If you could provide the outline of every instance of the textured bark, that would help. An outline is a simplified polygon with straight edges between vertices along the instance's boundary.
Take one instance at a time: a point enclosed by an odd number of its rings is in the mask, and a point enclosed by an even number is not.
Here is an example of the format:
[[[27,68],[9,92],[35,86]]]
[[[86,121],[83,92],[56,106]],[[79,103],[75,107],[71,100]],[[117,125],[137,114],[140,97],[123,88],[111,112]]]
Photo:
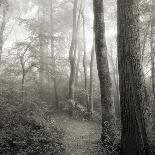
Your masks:
[[[118,0],[117,4],[118,8],[118,65],[119,73],[120,95],[121,115],[122,127],[121,150],[121,155],[148,155],[149,153],[148,139],[146,134],[146,130],[143,112],[142,106],[144,105],[144,93],[143,78],[141,60],[140,35],[139,37],[139,21],[138,0]]]
[[[109,142],[111,143],[113,140],[113,133],[112,131],[113,127],[113,123],[112,104],[113,104],[112,97],[112,86],[110,77],[108,61],[107,56],[107,49],[105,37],[105,30],[104,17],[103,0],[94,0],[94,22],[95,40],[95,44],[96,54],[98,73],[100,82],[101,96],[102,115],[102,140],[105,144]]]
[[[55,95],[55,104],[56,108],[59,108],[59,102],[57,88],[57,82],[55,72],[56,69],[55,58],[54,44],[54,40],[53,25],[53,0],[51,0],[50,15],[51,29],[51,37],[50,35],[51,39],[50,37],[51,47],[51,51],[52,65],[53,78],[51,79],[53,79],[53,83]]]
[[[93,112],[93,106],[94,108],[93,101],[93,74],[94,64],[95,50],[94,45],[93,45],[91,53],[90,69],[90,75],[89,90],[89,107],[88,112],[90,115],[90,117]]]

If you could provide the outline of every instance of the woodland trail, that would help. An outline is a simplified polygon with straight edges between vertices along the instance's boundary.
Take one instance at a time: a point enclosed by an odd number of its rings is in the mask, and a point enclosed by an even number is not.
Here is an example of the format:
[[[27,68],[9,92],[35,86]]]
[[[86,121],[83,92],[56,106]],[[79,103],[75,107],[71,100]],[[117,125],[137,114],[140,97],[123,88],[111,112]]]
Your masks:
[[[65,155],[106,155],[106,153],[103,153],[97,143],[98,140],[99,142],[101,131],[101,127],[98,123],[90,121],[80,121],[72,119],[65,115],[53,115],[51,119],[52,123],[58,127],[64,130],[65,134],[64,136],[63,143],[64,144],[66,149],[66,153]]]

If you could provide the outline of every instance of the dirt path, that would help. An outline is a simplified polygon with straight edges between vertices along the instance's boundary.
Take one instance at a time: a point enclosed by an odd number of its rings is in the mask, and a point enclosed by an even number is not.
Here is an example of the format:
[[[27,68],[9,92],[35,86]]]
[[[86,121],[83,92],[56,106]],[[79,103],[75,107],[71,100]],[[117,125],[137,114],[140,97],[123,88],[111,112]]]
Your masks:
[[[57,116],[53,116],[51,121],[57,126],[65,131],[65,134],[63,142],[66,148],[66,155],[101,155],[105,154],[102,152],[101,154],[101,151],[96,143],[99,140],[101,132],[101,126],[97,123],[93,122],[83,121],[74,120],[64,115],[55,115]]]

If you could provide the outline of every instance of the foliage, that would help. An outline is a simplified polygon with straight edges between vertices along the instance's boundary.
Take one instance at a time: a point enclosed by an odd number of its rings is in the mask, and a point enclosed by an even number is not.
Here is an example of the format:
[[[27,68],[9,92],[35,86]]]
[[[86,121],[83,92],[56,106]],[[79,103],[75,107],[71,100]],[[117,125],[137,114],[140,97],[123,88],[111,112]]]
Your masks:
[[[24,103],[20,105],[11,105],[6,98],[0,96],[1,105],[0,106],[0,112],[1,110],[0,117],[0,154],[31,154],[47,154],[51,155],[56,154],[62,154],[63,151],[64,153],[64,147],[62,143],[63,136],[63,132],[59,129],[53,126],[48,127],[48,122],[46,122],[43,116],[44,112],[41,113],[42,110],[38,107],[33,105],[28,104],[24,107]],[[38,114],[40,115],[36,115],[38,111],[40,111]]]

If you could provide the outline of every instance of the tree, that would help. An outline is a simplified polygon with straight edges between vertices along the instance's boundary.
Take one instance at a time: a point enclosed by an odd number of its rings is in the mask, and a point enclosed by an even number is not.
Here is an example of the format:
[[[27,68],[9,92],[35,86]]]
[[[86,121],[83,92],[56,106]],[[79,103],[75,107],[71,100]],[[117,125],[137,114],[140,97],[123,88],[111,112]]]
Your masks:
[[[85,96],[85,104],[87,108],[88,112],[89,110],[88,111],[89,108],[89,104],[88,106],[89,102],[88,89],[88,83],[87,68],[87,60],[86,45],[86,36],[85,32],[86,34],[85,29],[85,21],[84,10],[80,13],[82,14],[83,24],[83,45],[84,49],[83,47],[84,52],[83,57],[83,62],[84,76],[84,82]]]
[[[51,52],[52,64],[53,78],[52,77],[54,85],[55,99],[55,105],[57,109],[59,106],[58,94],[57,89],[57,81],[55,75],[56,77],[55,72],[56,68],[55,59],[54,44],[54,35],[53,31],[54,27],[53,24],[54,26],[53,17],[53,0],[51,0],[50,11],[50,22],[51,26],[50,24],[51,30],[51,34],[50,38],[51,36],[50,40],[51,46],[50,44]]]
[[[113,104],[112,97],[112,86],[110,77],[108,61],[107,56],[107,49],[105,35],[104,13],[103,2],[103,0],[95,0],[93,1],[94,11],[94,22],[95,40],[95,48],[96,52],[97,66],[100,83],[101,97],[102,116],[102,140],[103,144],[107,144],[108,142],[112,143],[114,135],[112,131],[113,127],[113,123],[112,104]]]
[[[151,76],[152,82],[152,89],[154,97],[155,100],[155,52],[154,37],[155,24],[154,17],[154,12],[153,8],[154,10],[153,0],[150,2],[152,3],[151,6],[150,20],[151,24],[150,23],[151,27],[150,25],[151,30],[150,35],[150,40],[151,54],[151,70],[152,78]]]
[[[145,124],[142,106],[144,105],[144,94],[143,77],[141,61],[141,54],[139,30],[139,20],[138,1],[132,0],[118,0],[117,4],[118,8],[118,40],[117,38],[118,44],[118,64],[119,74],[120,94],[121,116],[122,126],[121,149],[121,155],[144,155],[149,154],[148,138],[147,137]]]
[[[77,34],[80,16],[80,11],[78,12],[79,5],[78,0],[74,0],[73,15],[73,26],[72,39],[70,48],[69,53],[70,69],[69,87],[69,105],[70,103],[69,111],[70,115],[72,115],[73,109],[74,96],[75,90],[75,84],[76,68],[76,62],[77,46]],[[81,9],[81,4],[80,7]]]
[[[69,98],[70,100],[74,100],[74,93],[75,77],[75,72],[76,72],[75,68],[76,62],[75,63],[76,53],[75,55],[76,51],[76,29],[77,23],[76,25],[77,19],[77,13],[78,1],[76,0],[74,0],[73,16],[73,26],[72,39],[70,48],[69,53],[70,68],[70,72],[69,87]]]
[[[6,24],[6,16],[8,8],[8,1],[7,0],[3,0],[0,4],[1,6],[2,4],[2,21],[0,27],[0,62],[1,64],[2,51],[3,53],[2,49],[3,51],[4,36],[4,32]]]
[[[93,45],[91,53],[90,68],[90,74],[89,89],[89,103],[88,112],[91,118],[91,114],[93,113],[93,76],[94,62],[95,53],[94,42]]]

